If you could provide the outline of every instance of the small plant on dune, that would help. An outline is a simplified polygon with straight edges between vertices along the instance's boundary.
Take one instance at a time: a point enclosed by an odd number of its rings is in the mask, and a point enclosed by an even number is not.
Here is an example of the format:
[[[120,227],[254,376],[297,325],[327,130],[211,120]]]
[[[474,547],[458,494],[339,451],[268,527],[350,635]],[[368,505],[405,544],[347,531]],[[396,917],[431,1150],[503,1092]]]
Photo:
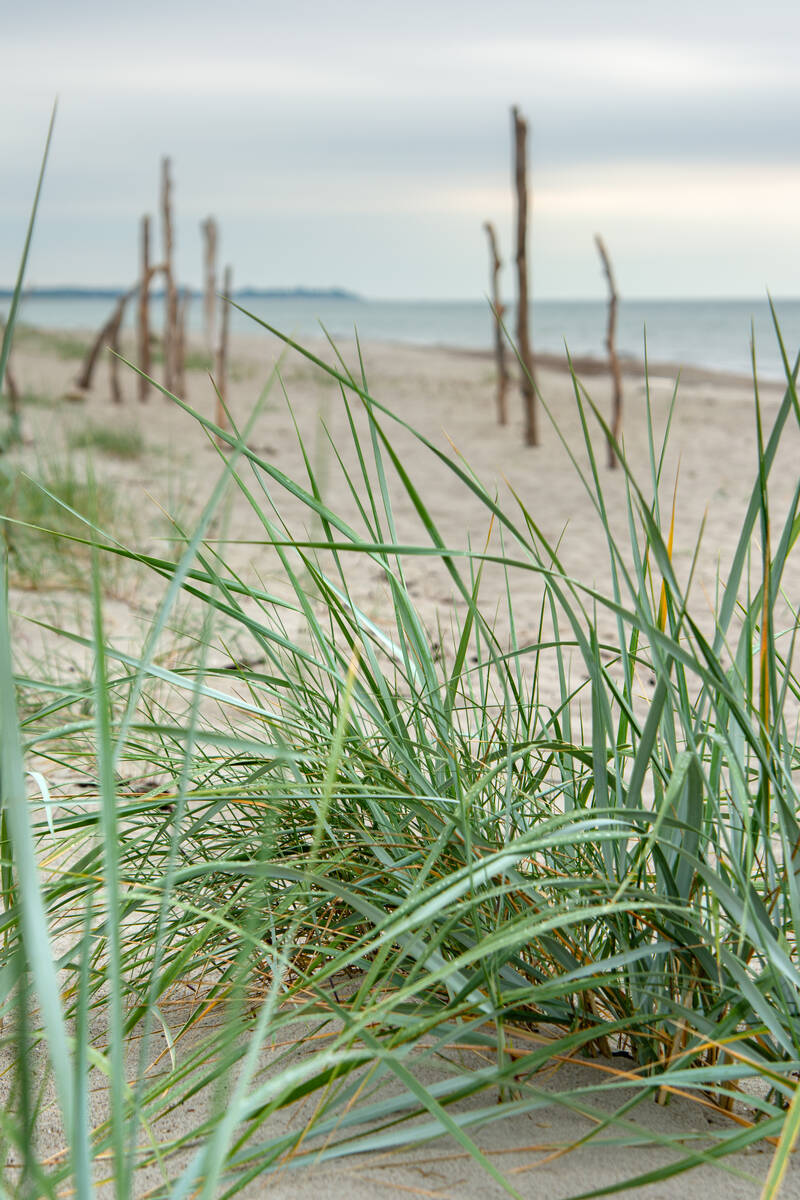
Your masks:
[[[194,370],[206,372],[212,371],[214,366],[213,356],[207,352],[198,350],[189,350],[185,356],[184,365],[187,370]]]
[[[29,341],[32,347],[65,360],[71,360],[82,361],[88,352],[90,344],[85,338],[77,334],[36,329],[29,336]]]
[[[16,584],[36,588],[47,586],[86,586],[89,552],[87,544],[87,515],[94,512],[107,529],[115,524],[115,501],[111,486],[79,472],[70,459],[50,463],[35,477],[28,475],[8,462],[0,462],[0,524],[7,553],[10,578]]]
[[[80,334],[64,331],[45,329],[15,321],[14,326],[14,337],[18,346],[41,351],[65,360],[83,360],[89,348],[89,342]],[[0,336],[5,331],[5,324],[0,323]]]
[[[49,393],[26,391],[21,398],[21,407],[24,409],[29,406],[36,407],[53,407],[57,402],[57,397]]]
[[[214,371],[215,367],[214,357],[206,351],[199,349],[191,349],[186,352],[184,359],[184,370],[201,372],[207,374]],[[251,368],[240,362],[233,362],[229,369],[230,378],[237,381],[247,378],[252,372]],[[151,354],[151,360],[154,365],[163,365],[164,361],[163,345],[157,344]]]
[[[84,338],[70,333],[56,334],[48,332],[42,332],[40,339],[40,343],[44,349],[63,359],[83,361],[89,349],[90,343]]]
[[[69,437],[68,444],[71,449],[82,449],[95,450],[119,459],[134,459],[141,456],[145,449],[145,441],[141,430],[133,426],[102,424],[90,424],[75,431]]]
[[[49,393],[37,392],[26,390],[20,398],[19,403],[20,407],[23,411],[28,407],[53,407],[56,403],[56,397]],[[7,411],[9,406],[7,397],[3,397],[2,402],[3,408]]]

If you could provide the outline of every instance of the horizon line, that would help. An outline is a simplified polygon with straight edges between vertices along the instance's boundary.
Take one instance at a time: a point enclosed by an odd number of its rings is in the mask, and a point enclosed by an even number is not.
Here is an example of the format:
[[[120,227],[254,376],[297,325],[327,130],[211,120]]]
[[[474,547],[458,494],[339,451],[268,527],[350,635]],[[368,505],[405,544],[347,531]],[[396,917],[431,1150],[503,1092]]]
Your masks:
[[[232,289],[231,297],[250,295],[266,298],[283,299],[299,298],[346,300],[362,303],[399,304],[492,304],[486,295],[462,296],[390,296],[365,294],[343,286],[314,286],[308,285],[263,287],[249,284]],[[721,303],[800,301],[800,294],[772,293],[766,289],[761,293],[656,294],[633,293],[619,295],[619,303],[688,303]],[[130,290],[130,286],[100,285],[48,284],[25,288],[20,300],[70,298],[117,299]],[[608,295],[541,295],[534,292],[530,299],[530,303],[607,303]],[[202,298],[205,290],[195,285],[186,285],[178,288],[179,292],[188,291],[192,298]],[[11,299],[15,291],[14,286],[0,287],[0,300]],[[164,288],[150,290],[151,299],[161,299],[165,295]],[[514,304],[516,299],[512,296],[507,304]]]

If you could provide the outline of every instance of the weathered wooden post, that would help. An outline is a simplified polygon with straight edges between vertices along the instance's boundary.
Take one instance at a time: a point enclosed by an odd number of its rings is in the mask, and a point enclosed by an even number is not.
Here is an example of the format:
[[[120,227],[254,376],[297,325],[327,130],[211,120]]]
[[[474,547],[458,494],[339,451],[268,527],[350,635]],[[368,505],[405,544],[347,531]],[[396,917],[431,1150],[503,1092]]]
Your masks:
[[[499,282],[499,273],[502,265],[498,250],[496,234],[493,224],[487,221],[483,224],[489,241],[490,255],[490,275],[494,318],[495,354],[497,377],[497,402],[498,424],[507,425],[507,412],[506,397],[509,375],[506,360],[505,335],[501,324],[505,309],[500,299]]]
[[[122,403],[122,395],[119,376],[119,334],[127,301],[133,295],[133,289],[120,299],[108,327],[108,345],[111,352],[110,357],[110,384],[112,401],[118,404]]]
[[[175,387],[176,393],[183,398],[185,391],[186,330],[190,297],[189,288],[183,287],[180,293],[176,319],[175,340],[175,360],[176,370]]]
[[[209,354],[213,354],[216,343],[217,284],[216,275],[216,260],[218,233],[216,220],[210,216],[200,224],[204,240],[204,330],[207,349]]]
[[[152,371],[149,314],[149,302],[151,273],[150,250],[151,220],[149,215],[145,215],[141,218],[140,235],[140,278],[137,314],[137,354],[140,371],[144,373],[138,377],[137,390],[139,402],[146,402],[151,388],[146,377]]]
[[[535,397],[535,383],[528,320],[527,231],[528,207],[527,178],[527,124],[515,105],[512,110],[514,141],[514,165],[516,200],[517,332],[518,347],[521,363],[521,389],[523,400],[525,428],[525,440],[528,445],[538,445],[538,430]]]
[[[171,163],[169,157],[163,157],[161,167],[161,202],[163,253],[165,272],[164,363],[164,385],[167,391],[175,392],[177,371],[176,352],[177,308],[178,302],[173,265],[174,240],[171,195],[172,186],[170,172]]]
[[[215,370],[217,395],[216,416],[216,424],[222,429],[226,429],[228,425],[226,409],[227,399],[227,368],[230,306],[228,302],[232,289],[232,269],[229,265],[225,267],[224,275],[223,292],[219,341],[217,349]]]
[[[612,414],[610,428],[612,437],[608,441],[608,465],[612,470],[618,464],[613,442],[619,443],[622,424],[622,381],[620,364],[616,351],[615,339],[618,298],[615,280],[608,252],[601,236],[596,233],[595,241],[607,279],[609,292],[608,316],[606,346],[609,358],[609,366],[612,379]]]

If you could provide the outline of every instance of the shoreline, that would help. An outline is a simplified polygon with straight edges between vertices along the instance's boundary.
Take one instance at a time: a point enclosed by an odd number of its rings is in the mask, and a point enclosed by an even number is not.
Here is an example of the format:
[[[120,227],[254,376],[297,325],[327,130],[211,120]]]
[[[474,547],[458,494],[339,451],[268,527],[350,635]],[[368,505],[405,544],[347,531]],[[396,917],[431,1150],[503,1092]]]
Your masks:
[[[648,361],[646,373],[644,360],[620,355],[619,362],[623,377],[642,381],[646,374],[652,379],[678,379],[685,383],[740,387],[753,387],[753,377],[740,372],[675,361]],[[406,347],[493,363],[495,356],[493,350],[478,350],[438,343],[422,345],[402,342],[381,342],[385,346],[397,349]],[[571,365],[577,375],[600,377],[609,376],[608,360],[590,355],[579,355],[571,357]],[[566,374],[570,373],[570,361],[565,354],[544,351],[533,354],[534,368]],[[783,390],[786,385],[784,380],[769,376],[758,376],[759,385]]]
[[[645,355],[649,358],[651,374],[697,378],[705,382],[752,382],[750,340],[755,339],[759,380],[783,384],[785,377],[774,325],[777,318],[791,364],[800,339],[800,299],[779,299],[772,314],[765,298],[738,299],[642,300],[621,298],[616,331],[616,347],[625,375],[642,375]],[[303,342],[318,341],[327,330],[337,344],[348,345],[356,328],[363,346],[377,343],[485,357],[494,351],[494,324],[488,301],[399,301],[278,295],[271,297],[241,297],[229,320],[233,338],[257,335],[259,319]],[[550,301],[541,299],[532,304],[531,339],[538,365],[562,367],[567,351],[586,376],[600,375],[606,360],[607,306],[606,300]],[[21,304],[19,332],[50,330],[93,338],[111,314],[111,301],[78,300],[61,302],[35,298]],[[187,339],[203,338],[203,319],[198,299],[191,302],[187,316]],[[163,301],[155,297],[151,311],[151,328],[157,332],[163,321]],[[123,335],[133,332],[132,310],[128,306],[122,328]],[[513,304],[506,310],[506,329],[513,338]]]

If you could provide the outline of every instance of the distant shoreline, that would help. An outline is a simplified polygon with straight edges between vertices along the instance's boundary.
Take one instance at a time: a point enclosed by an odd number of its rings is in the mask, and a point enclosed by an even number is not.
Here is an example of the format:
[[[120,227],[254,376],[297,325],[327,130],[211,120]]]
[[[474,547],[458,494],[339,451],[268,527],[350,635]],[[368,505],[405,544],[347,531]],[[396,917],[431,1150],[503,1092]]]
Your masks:
[[[472,305],[478,302],[488,305],[488,301],[480,294],[470,297],[399,297],[367,295],[342,287],[293,287],[261,288],[247,285],[231,291],[232,299],[303,300],[337,300],[367,304],[412,306]],[[653,306],[667,308],[674,307],[718,305],[722,306],[763,305],[766,301],[765,295],[654,296],[624,295],[619,299],[624,306]],[[131,290],[129,286],[94,287],[90,286],[55,285],[25,287],[22,300],[116,300]],[[600,294],[595,296],[535,296],[535,303],[553,307],[607,305],[607,296]],[[772,300],[777,304],[800,302],[799,293],[791,295],[772,295]],[[190,299],[201,299],[204,293],[199,287],[182,286],[178,289],[187,293]],[[9,300],[13,297],[15,288],[0,286],[0,300]],[[165,294],[162,287],[150,289],[150,297],[163,299]]]
[[[426,347],[441,347],[465,354],[490,352],[494,335],[488,301],[383,301],[337,289],[260,289],[244,285],[233,293],[234,305],[230,315],[232,335],[255,333],[259,325],[283,330],[301,342],[323,334],[343,343],[357,332],[362,345],[379,342]],[[723,375],[741,380],[753,376],[749,342],[754,332],[759,378],[783,383],[785,376],[772,316],[766,301],[664,301],[647,303],[621,299],[617,324],[617,352],[627,373],[638,375],[646,352],[652,369],[654,364],[683,364],[682,379],[690,372],[708,371],[707,380]],[[606,301],[549,301],[535,298],[532,310],[533,346],[537,354],[564,361],[566,346],[582,374],[600,374],[606,361],[607,307]],[[104,326],[117,302],[117,289],[61,287],[33,288],[23,299],[19,320],[32,328],[80,332],[90,337]],[[776,301],[786,351],[792,360],[800,344],[800,300]],[[204,335],[202,301],[193,288],[187,316],[187,336]],[[163,293],[152,296],[154,329],[163,318]],[[8,292],[0,289],[0,325],[10,302]],[[129,304],[123,328],[133,329],[135,314]],[[515,326],[512,304],[505,315],[512,339]]]
[[[250,286],[232,290],[231,299],[282,299],[343,300],[354,302],[362,302],[364,298],[357,293],[341,288],[308,288],[304,287],[277,289],[258,289]],[[46,300],[115,300],[126,294],[130,289],[121,287],[93,288],[60,286],[62,287],[34,287],[24,290],[23,300],[39,299]],[[192,287],[182,288],[192,299],[201,298],[204,293],[200,290]],[[14,294],[14,288],[0,288],[0,300],[10,300]],[[165,293],[163,289],[151,289],[150,294],[152,298],[163,298]]]

